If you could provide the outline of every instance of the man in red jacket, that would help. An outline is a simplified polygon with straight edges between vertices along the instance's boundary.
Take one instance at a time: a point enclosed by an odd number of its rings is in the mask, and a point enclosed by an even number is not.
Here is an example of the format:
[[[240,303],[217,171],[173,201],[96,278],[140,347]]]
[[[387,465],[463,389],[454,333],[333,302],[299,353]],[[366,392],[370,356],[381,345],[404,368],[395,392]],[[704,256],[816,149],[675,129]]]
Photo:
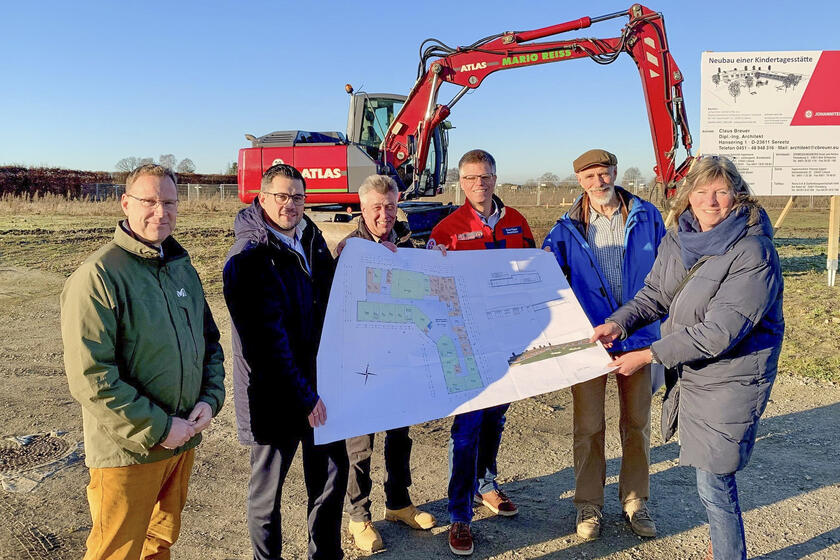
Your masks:
[[[449,541],[450,550],[457,555],[470,555],[473,551],[473,539],[470,527],[473,500],[484,505],[497,515],[512,516],[518,513],[517,507],[498,487],[495,481],[497,474],[497,456],[509,403],[455,416],[451,430],[449,445],[450,478],[448,490],[450,522]],[[449,250],[465,250],[536,247],[533,236],[525,218],[516,210],[506,206],[494,194],[496,179],[496,164],[491,154],[482,150],[473,150],[466,153],[459,162],[460,185],[465,194],[467,202],[437,225],[431,232],[428,248],[442,246]]]

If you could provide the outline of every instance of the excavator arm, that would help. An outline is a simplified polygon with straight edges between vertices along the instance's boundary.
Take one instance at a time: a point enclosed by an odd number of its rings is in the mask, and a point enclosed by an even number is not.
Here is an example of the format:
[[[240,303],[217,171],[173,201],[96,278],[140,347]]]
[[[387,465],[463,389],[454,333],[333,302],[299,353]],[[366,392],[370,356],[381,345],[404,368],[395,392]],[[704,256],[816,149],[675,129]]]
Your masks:
[[[401,110],[392,122],[382,143],[385,163],[393,165],[401,176],[413,178],[407,196],[424,195],[419,179],[424,169],[433,131],[449,116],[451,109],[467,92],[480,86],[488,75],[497,71],[588,57],[599,64],[611,64],[623,52],[629,54],[637,66],[642,81],[655,152],[657,182],[662,184],[669,196],[688,171],[692,159],[691,152],[692,141],[688,127],[682,91],[683,77],[669,50],[662,14],[635,3],[629,10],[593,18],[587,17],[530,31],[508,32],[484,38],[466,47],[451,48],[434,39],[426,40],[421,47],[421,57],[417,80]],[[619,37],[602,39],[589,38],[541,42],[532,41],[588,27],[594,23],[625,16],[630,18]],[[447,104],[439,104],[437,100],[440,87],[445,81],[462,87]],[[680,137],[688,155],[681,164],[675,163]]]

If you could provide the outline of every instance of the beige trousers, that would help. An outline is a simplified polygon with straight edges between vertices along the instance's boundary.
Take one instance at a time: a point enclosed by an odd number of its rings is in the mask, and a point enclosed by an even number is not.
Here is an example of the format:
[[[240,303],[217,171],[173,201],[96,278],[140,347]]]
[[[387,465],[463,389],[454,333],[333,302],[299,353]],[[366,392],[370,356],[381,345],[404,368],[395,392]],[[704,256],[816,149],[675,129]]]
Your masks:
[[[609,374],[572,386],[573,404],[573,444],[575,479],[575,491],[574,502],[577,507],[592,503],[600,508],[604,505],[604,488],[606,475],[605,440],[605,396],[607,379]],[[619,478],[619,499],[624,509],[628,501],[638,499],[647,500],[649,496],[649,460],[651,389],[651,374],[649,364],[630,376],[615,375],[618,387],[620,413],[619,430],[622,448],[622,457]]]

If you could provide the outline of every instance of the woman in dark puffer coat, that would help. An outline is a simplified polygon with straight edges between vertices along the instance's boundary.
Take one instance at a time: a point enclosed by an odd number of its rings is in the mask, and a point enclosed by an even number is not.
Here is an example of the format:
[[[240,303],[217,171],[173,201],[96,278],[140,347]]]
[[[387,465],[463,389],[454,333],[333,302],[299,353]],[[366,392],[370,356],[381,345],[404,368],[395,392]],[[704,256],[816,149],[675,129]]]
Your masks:
[[[708,514],[711,538],[708,559],[746,559],[746,544],[734,473],[747,465],[755,442],[758,420],[765,409],[776,374],[784,327],[782,311],[783,283],[779,259],[772,240],[772,227],[766,213],[749,193],[748,188],[731,160],[717,156],[706,156],[695,162],[673,204],[679,224],[663,238],[655,264],[638,294],[597,327],[592,338],[607,345],[648,323],[669,316],[662,327],[662,338],[646,349],[626,353],[611,363],[627,376],[648,363],[662,363],[671,374],[663,404],[663,435],[667,440],[679,426],[680,465],[696,467],[698,492]]]

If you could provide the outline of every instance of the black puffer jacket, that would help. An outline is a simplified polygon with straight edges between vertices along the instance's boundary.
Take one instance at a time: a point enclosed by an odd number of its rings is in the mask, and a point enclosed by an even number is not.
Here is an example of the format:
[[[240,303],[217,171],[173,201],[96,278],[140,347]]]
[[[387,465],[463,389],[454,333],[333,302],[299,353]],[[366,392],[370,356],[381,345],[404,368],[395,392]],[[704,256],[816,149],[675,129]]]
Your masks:
[[[316,357],[334,270],[334,262],[319,229],[305,215],[301,223],[304,227],[301,239],[311,270],[309,275],[300,256],[269,232],[259,203],[256,199],[251,206],[239,212],[234,225],[236,239],[228,255],[223,274],[225,299],[232,319],[232,340],[234,367],[234,394],[239,440],[245,444],[265,444],[275,442],[278,434],[303,430],[308,426],[306,418],[318,400],[316,381]]]
[[[761,209],[759,223],[747,227],[746,234],[722,255],[713,256],[703,263],[674,298],[674,294],[687,274],[681,255],[679,236],[671,230],[662,241],[657,258],[644,286],[634,298],[608,318],[629,332],[642,325],[668,315],[661,328],[662,338],[650,347],[666,368],[675,368],[679,376],[679,391],[671,391],[663,404],[663,416],[672,408],[679,411],[680,464],[720,474],[728,474],[741,469],[747,464],[753,448],[759,418],[765,409],[776,374],[784,329],[782,310],[783,283],[779,259],[772,240],[773,229],[766,214]]]

